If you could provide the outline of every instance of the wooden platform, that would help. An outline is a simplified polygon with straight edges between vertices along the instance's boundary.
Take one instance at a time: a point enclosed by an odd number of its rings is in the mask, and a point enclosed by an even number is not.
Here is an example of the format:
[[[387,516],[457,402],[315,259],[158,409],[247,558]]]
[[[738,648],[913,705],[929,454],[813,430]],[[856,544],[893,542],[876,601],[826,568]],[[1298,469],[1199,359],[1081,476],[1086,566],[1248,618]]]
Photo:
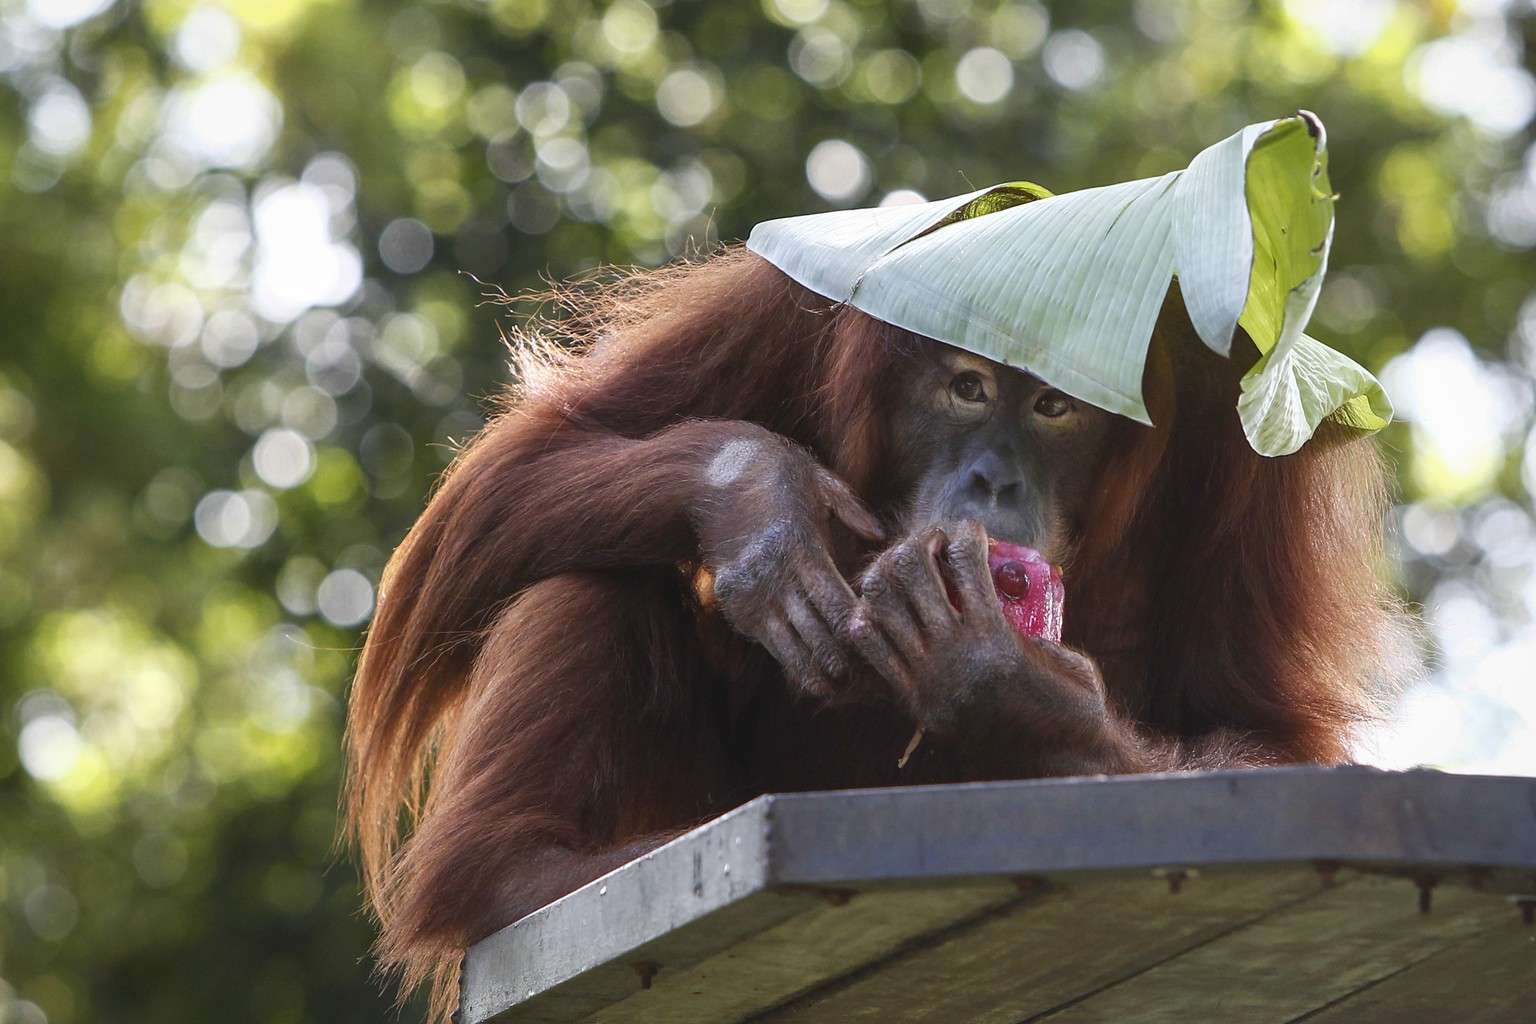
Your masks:
[[[745,805],[480,942],[466,956],[460,1020],[669,1024],[901,1022],[1332,1022],[1527,1024],[1536,1016],[1536,779],[1300,768],[769,796]]]

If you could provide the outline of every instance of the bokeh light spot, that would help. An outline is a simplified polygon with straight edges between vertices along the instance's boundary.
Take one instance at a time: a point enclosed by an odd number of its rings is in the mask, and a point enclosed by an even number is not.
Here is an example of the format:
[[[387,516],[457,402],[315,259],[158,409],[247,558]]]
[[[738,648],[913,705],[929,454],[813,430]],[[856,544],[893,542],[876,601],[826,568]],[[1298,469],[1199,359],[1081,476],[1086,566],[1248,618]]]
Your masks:
[[[107,10],[115,0],[26,0],[28,14],[40,24],[53,29],[64,29],[78,24]]]
[[[219,368],[234,368],[246,363],[258,348],[259,338],[256,326],[249,316],[238,310],[219,310],[209,317],[200,337],[201,350],[210,363]]]
[[[181,64],[192,71],[204,73],[216,71],[226,66],[238,55],[242,40],[242,35],[238,21],[226,11],[216,6],[203,4],[192,8],[177,31],[174,42],[174,51]]]
[[[61,779],[73,769],[82,751],[82,740],[74,723],[60,714],[43,714],[28,721],[22,726],[18,739],[18,754],[24,768],[36,779],[46,782]]]
[[[625,54],[635,54],[645,50],[655,41],[658,33],[658,23],[655,11],[647,4],[638,0],[616,0],[603,15],[601,29],[604,40],[615,50]]]
[[[517,94],[505,85],[498,83],[482,88],[475,93],[467,105],[465,115],[466,122],[470,128],[483,138],[490,140],[506,135],[516,130],[519,125],[517,114]]]
[[[1412,549],[1422,555],[1445,556],[1455,548],[1460,539],[1460,524],[1455,508],[1441,501],[1431,499],[1414,503],[1402,509],[1400,521],[1402,537]]]
[[[264,492],[253,490],[215,490],[204,496],[194,511],[194,523],[200,537],[211,546],[226,548],[254,548],[265,542],[275,530],[278,518],[276,502]]]
[[[389,269],[398,274],[407,275],[416,273],[424,269],[431,260],[434,253],[434,241],[432,233],[422,222],[413,218],[399,218],[388,224],[379,236],[378,248],[381,259]]]
[[[465,90],[466,80],[462,67],[457,60],[448,54],[440,52],[433,52],[423,55],[411,68],[409,83],[413,98],[423,107],[436,112],[445,110],[457,102]]]
[[[765,0],[764,5],[765,12],[781,24],[788,25],[805,25],[820,20],[827,12],[830,0]]]
[[[1039,50],[1048,34],[1050,19],[1049,13],[1035,0],[1016,0],[999,8],[992,18],[989,33],[992,43],[1014,60],[1020,60],[1033,55]]]
[[[514,105],[514,113],[519,124],[533,136],[549,136],[563,130],[572,118],[572,106],[569,97],[560,86],[550,82],[534,82],[522,90]]]
[[[1335,55],[1350,57],[1365,53],[1381,35],[1397,7],[1395,0],[1352,0],[1344,4],[1336,0],[1284,0],[1285,12],[1313,33]]]
[[[845,205],[858,200],[866,193],[871,183],[871,170],[867,159],[861,150],[845,140],[833,139],[820,143],[812,149],[806,160],[806,177],[812,188],[827,201]]]
[[[264,157],[275,140],[282,121],[282,108],[275,96],[249,72],[229,71],[180,88],[167,101],[168,119],[166,137],[179,152],[201,167],[252,168]]]
[[[1526,70],[1516,65],[1509,46],[1490,43],[1486,38],[1470,35],[1453,35],[1426,43],[1413,56],[1406,70],[1409,85],[1430,107],[1443,113],[1464,116],[1491,133],[1502,135],[1512,134],[1527,125],[1536,111],[1536,82]]]
[[[252,455],[254,469],[263,482],[278,489],[292,488],[306,481],[313,472],[315,464],[315,452],[309,440],[296,431],[285,428],[273,428],[262,434],[253,449]]]
[[[961,58],[956,67],[956,84],[962,94],[975,103],[986,105],[997,103],[1009,94],[1014,84],[1014,71],[1008,57],[998,50],[990,47],[979,47],[969,51]]]
[[[282,402],[281,417],[283,424],[314,440],[325,438],[335,429],[339,415],[335,401],[330,395],[310,385],[293,389]]]
[[[336,187],[329,188],[303,181],[265,190],[255,202],[253,220],[259,247],[252,283],[252,306],[262,317],[275,322],[288,322],[315,305],[337,305],[349,299],[362,284],[362,258],[353,244],[337,238],[336,213],[350,213],[350,193]],[[333,209],[332,203],[344,198],[341,210]]]
[[[316,597],[317,589],[327,573],[326,567],[316,558],[306,555],[295,555],[286,561],[277,577],[275,591],[279,601],[288,612],[295,615],[313,615],[317,610]]]
[[[1075,29],[1067,29],[1051,34],[1041,55],[1046,72],[1056,83],[1069,90],[1083,90],[1097,83],[1105,72],[1105,56],[1102,46],[1091,34]]]
[[[37,935],[45,941],[54,942],[62,940],[73,931],[79,919],[78,902],[70,891],[62,886],[53,884],[45,884],[34,889],[22,900],[22,908],[27,921]]]
[[[1427,331],[1411,349],[1387,363],[1380,377],[1403,419],[1411,423],[1414,437],[1409,476],[1421,493],[1463,503],[1483,495],[1493,484],[1505,461],[1506,441],[1524,420],[1524,409],[1530,402],[1529,386],[1482,363],[1464,336],[1448,327]]]
[[[656,102],[659,111],[669,122],[680,127],[692,127],[706,120],[717,108],[720,98],[720,87],[704,69],[685,67],[673,71],[664,78],[657,89]]]
[[[876,101],[890,105],[901,104],[912,98],[917,92],[921,83],[921,65],[910,53],[899,49],[886,49],[873,54],[863,65],[861,72],[864,89]]]
[[[354,569],[344,568],[329,573],[320,584],[317,591],[317,603],[320,614],[329,622],[335,625],[348,628],[359,625],[366,621],[372,613],[374,593],[372,584],[362,573]]]
[[[90,138],[92,121],[90,109],[77,89],[67,82],[59,80],[52,83],[34,102],[28,114],[29,137],[37,148],[54,156],[70,157],[84,147]]]
[[[801,78],[813,85],[825,88],[834,86],[842,82],[852,70],[852,55],[848,46],[838,34],[819,26],[812,26],[799,31],[791,42],[789,57],[791,67]]]

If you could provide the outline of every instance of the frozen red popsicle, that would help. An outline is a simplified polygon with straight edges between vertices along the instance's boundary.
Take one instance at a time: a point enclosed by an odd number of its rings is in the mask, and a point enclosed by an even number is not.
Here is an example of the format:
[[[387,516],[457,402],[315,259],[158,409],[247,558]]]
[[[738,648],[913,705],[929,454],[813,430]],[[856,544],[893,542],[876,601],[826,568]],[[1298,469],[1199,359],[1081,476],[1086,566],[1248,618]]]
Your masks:
[[[1036,636],[1056,642],[1061,640],[1063,620],[1064,589],[1060,570],[1050,563],[1035,549],[998,540],[988,540],[988,565],[1004,616],[1012,628],[1023,635]]]

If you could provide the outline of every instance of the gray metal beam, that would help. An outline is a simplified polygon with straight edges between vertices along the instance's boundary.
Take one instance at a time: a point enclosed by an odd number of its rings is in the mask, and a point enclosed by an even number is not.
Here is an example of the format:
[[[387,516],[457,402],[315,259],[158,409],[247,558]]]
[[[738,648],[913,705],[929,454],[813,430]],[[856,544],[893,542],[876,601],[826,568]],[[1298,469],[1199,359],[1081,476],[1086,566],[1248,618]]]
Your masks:
[[[1536,865],[1536,779],[1465,776],[1426,771],[1385,772],[1364,768],[1295,768],[1033,781],[771,796],[763,813],[772,831],[767,872],[769,884],[805,884],[1170,865],[1330,860],[1529,867]]]

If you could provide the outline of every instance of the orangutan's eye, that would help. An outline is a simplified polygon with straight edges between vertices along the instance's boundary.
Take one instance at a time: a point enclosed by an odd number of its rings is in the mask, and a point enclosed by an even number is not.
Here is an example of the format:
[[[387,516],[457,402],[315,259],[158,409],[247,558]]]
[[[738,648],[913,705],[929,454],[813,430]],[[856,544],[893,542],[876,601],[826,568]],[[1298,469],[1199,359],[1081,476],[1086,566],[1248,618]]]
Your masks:
[[[979,374],[972,371],[967,371],[956,376],[951,383],[951,391],[956,397],[965,402],[980,403],[987,401],[984,379]]]
[[[1048,418],[1059,418],[1071,410],[1072,406],[1071,400],[1063,393],[1054,389],[1050,389],[1039,395],[1034,404],[1034,410],[1037,415]]]

